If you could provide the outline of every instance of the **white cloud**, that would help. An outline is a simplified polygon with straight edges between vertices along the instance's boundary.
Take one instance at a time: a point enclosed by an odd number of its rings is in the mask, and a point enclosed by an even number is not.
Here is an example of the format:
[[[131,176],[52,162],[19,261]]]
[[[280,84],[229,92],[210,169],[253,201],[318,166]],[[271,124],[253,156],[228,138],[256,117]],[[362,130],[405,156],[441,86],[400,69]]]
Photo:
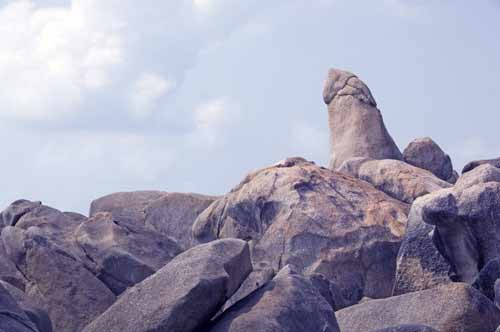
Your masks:
[[[144,73],[134,82],[133,90],[131,94],[130,109],[133,115],[139,118],[144,118],[151,114],[159,106],[158,104],[159,100],[172,90],[176,85],[175,81],[168,80],[154,73]]]

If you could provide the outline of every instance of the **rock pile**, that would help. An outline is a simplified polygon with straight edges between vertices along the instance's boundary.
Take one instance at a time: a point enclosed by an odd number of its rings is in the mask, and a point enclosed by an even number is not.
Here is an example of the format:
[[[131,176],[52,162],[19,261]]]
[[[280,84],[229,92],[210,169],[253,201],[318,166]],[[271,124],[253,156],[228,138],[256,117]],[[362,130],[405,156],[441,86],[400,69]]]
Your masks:
[[[500,324],[500,165],[497,159],[471,162],[460,177],[453,169],[450,157],[430,138],[416,139],[401,153],[387,131],[369,88],[352,73],[331,69],[324,90],[324,99],[328,106],[331,134],[331,166],[327,169],[297,156],[250,173],[228,193],[220,197],[155,191],[122,192],[99,198],[91,203],[89,217],[59,210],[28,200],[16,200],[0,214],[0,332],[285,332],[495,332]]]

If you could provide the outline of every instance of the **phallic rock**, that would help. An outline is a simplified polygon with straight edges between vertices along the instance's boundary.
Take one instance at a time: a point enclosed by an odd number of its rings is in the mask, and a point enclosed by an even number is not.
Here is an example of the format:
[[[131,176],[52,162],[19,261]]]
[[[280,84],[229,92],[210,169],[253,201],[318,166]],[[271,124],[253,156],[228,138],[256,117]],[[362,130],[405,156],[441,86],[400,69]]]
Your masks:
[[[175,240],[184,251],[199,243],[192,238],[191,228],[197,216],[216,199],[215,197],[189,193],[171,193],[159,191],[134,191],[132,192],[119,192],[108,195],[95,200],[91,203],[90,216],[93,216],[100,212],[108,212],[112,214],[114,220],[118,222],[122,225],[126,225],[131,229],[137,228],[140,233],[144,225],[148,228],[171,238]]]
[[[0,331],[5,332],[40,332],[32,321],[28,317],[22,309],[18,305],[14,299],[0,283]]]
[[[35,325],[39,332],[52,332],[52,324],[48,315],[46,311],[41,308],[38,303],[34,300],[29,298],[23,291],[12,285],[7,282],[0,281],[0,285],[9,293],[26,315]]]
[[[74,233],[74,237],[86,255],[94,264],[90,267],[100,280],[106,284],[116,295],[122,293],[125,289],[138,283],[164,266],[174,257],[182,251],[177,243],[168,237],[139,225],[131,229],[121,222],[114,219],[111,213],[98,213],[80,225]]]
[[[355,157],[366,157],[374,159],[402,159],[401,153],[386,129],[381,114],[369,89],[358,77],[349,72],[331,68],[324,85],[323,96],[324,101],[328,106],[330,133],[331,157],[330,168],[335,169],[341,165],[343,161]]]
[[[462,170],[462,174],[463,174],[470,171],[479,166],[484,164],[488,164],[494,167],[499,168],[500,168],[500,158],[494,158],[496,159],[480,160],[470,162],[464,166]]]
[[[400,325],[398,326],[385,328],[380,330],[374,331],[372,332],[440,332],[428,326],[422,325],[410,325],[404,324],[406,325]]]
[[[274,270],[279,270],[289,263],[305,274],[320,273],[339,287],[348,304],[357,303],[364,295],[376,298],[389,296],[392,290],[396,255],[405,230],[407,205],[391,198],[364,181],[320,167],[301,158],[290,158],[270,167],[251,173],[229,193],[213,203],[198,217],[193,227],[193,233],[198,240],[207,242],[219,238],[241,238],[252,242],[254,262],[269,262]]]
[[[498,258],[490,261],[484,266],[478,275],[473,283],[473,287],[474,287],[480,291],[491,300],[495,302],[495,283],[500,277],[500,258]]]
[[[17,227],[8,226],[4,228],[1,235],[4,246],[9,257],[21,271],[28,281],[25,292],[28,297],[38,299],[43,308],[49,315],[53,324],[53,329],[58,332],[72,332],[81,330],[115,301],[115,296],[106,286],[84,267],[82,263],[43,236],[38,227],[31,227],[25,231]]]
[[[320,294],[308,279],[296,273],[285,267],[268,283],[263,287],[237,303],[224,313],[205,331],[216,332],[249,332],[253,331],[266,332],[296,332],[309,331],[340,332],[338,327],[333,310],[329,304]]]
[[[183,250],[189,249],[197,244],[192,235],[191,228],[198,215],[202,213],[217,197],[196,194],[174,193],[168,193],[148,204],[145,209],[145,222],[146,226],[152,229],[176,240]]]
[[[403,153],[403,160],[407,163],[412,165],[429,171],[441,179],[447,181],[453,178],[453,168],[451,158],[429,137],[414,139],[405,149]]]
[[[377,188],[392,197],[407,203],[412,203],[416,198],[440,189],[451,187],[451,184],[438,178],[433,174],[423,169],[413,166],[402,161],[386,159],[387,160],[375,160],[355,158],[354,159],[345,161],[338,170],[368,182]]]
[[[438,285],[452,282],[449,276],[451,267],[435,246],[434,239],[435,226],[431,225],[425,223],[422,216],[422,209],[427,203],[427,201],[432,199],[431,195],[427,195],[416,199],[412,205],[408,218],[406,234],[399,250],[394,284],[393,295],[398,295],[432,288]]]
[[[469,285],[462,283],[451,283],[426,290],[383,299],[375,300],[345,308],[335,313],[341,331],[358,332],[363,332],[386,328],[403,324],[413,324],[429,326],[440,332],[493,332],[500,323],[500,312],[491,301]]]
[[[85,332],[130,332],[168,331],[173,332],[187,332],[194,331],[204,326],[217,312],[224,303],[237,289],[252,269],[248,244],[244,241],[236,239],[225,239],[200,245],[186,251],[176,257],[156,273],[122,294],[112,306],[83,330]]]

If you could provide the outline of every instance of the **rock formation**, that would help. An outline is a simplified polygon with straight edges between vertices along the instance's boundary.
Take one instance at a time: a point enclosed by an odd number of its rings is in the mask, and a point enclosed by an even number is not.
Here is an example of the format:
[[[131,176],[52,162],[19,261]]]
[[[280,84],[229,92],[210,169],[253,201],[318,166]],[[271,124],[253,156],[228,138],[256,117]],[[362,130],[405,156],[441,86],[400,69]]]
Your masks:
[[[336,69],[331,69],[324,84],[323,99],[328,106],[330,134],[331,155],[330,168],[335,169],[341,165],[345,160],[355,157],[367,157],[373,159],[402,159],[401,153],[386,129],[381,114],[369,89],[358,77],[349,72]]]

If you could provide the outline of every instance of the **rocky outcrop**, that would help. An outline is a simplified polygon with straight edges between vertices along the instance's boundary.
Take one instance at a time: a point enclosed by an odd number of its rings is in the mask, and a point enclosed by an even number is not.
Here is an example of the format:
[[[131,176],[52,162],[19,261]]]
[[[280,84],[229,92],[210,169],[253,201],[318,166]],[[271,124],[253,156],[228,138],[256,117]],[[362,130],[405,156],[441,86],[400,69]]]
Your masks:
[[[453,182],[454,178],[453,168],[451,158],[429,137],[414,139],[405,149],[403,153],[403,160],[407,163],[422,169],[428,170],[439,178],[449,182]]]
[[[214,316],[226,300],[235,292],[251,270],[250,253],[247,243],[241,240],[233,239],[225,239],[197,246],[181,254],[156,273],[122,294],[116,302],[104,313],[82,331],[87,332],[143,332],[156,331],[189,332],[202,327]]]
[[[401,325],[393,327],[390,327],[378,330],[372,332],[439,332],[432,328],[424,325],[413,325],[404,324],[406,325]]]
[[[396,255],[405,230],[407,206],[377,190],[368,183],[343,174],[319,167],[301,158],[292,158],[250,174],[228,194],[213,203],[198,218],[193,227],[193,231],[198,240],[207,242],[219,238],[240,238],[251,242],[254,262],[269,262],[275,271],[289,263],[305,274],[320,273],[340,288],[348,303],[355,303],[365,295],[376,298],[390,295],[393,283]]]
[[[55,332],[69,332],[80,331],[89,323],[111,305],[115,300],[115,296],[106,286],[84,267],[82,263],[47,239],[37,227],[30,227],[27,231],[16,227],[9,226],[3,229],[1,236],[7,254],[28,281],[25,292],[31,298],[37,299],[45,311],[49,313]]]
[[[407,203],[412,203],[415,199],[419,197],[443,188],[450,188],[451,184],[438,178],[430,172],[420,168],[413,166],[402,161],[386,159],[387,160],[373,160],[365,158],[353,158],[344,162],[338,169],[338,171],[346,173],[370,183],[378,189],[384,192],[394,198]]]
[[[289,267],[285,267],[275,276],[273,280],[232,307],[221,316],[205,331],[216,332],[242,332],[247,331],[272,332],[276,331],[285,332],[320,331],[327,332],[340,332],[335,317],[335,313],[327,301],[323,298],[310,281],[300,275],[293,272]]]
[[[18,305],[14,299],[0,283],[0,331],[5,332],[40,332],[37,328],[35,324],[31,321],[25,313]]]
[[[490,299],[490,300],[495,301],[495,283],[500,277],[500,258],[498,258],[488,262],[482,269],[474,281],[472,285]]]
[[[386,129],[381,114],[369,89],[358,77],[349,72],[331,68],[324,85],[323,96],[324,101],[328,106],[330,133],[331,157],[330,168],[335,169],[341,165],[345,160],[355,157],[366,157],[374,159],[402,159],[401,153]]]
[[[143,225],[137,225],[133,228],[127,227],[128,224],[114,219],[111,213],[102,212],[96,214],[77,228],[74,234],[74,238],[85,254],[93,263],[88,268],[117,295],[123,292],[126,288],[130,287],[143,280],[167,264],[170,260],[182,251],[175,241],[164,235],[148,229]]]
[[[499,168],[500,168],[500,158],[494,158],[496,159],[479,160],[470,162],[465,165],[462,170],[462,174],[463,174],[472,170],[481,165],[488,164],[494,167]]]
[[[403,324],[413,324],[429,326],[440,332],[493,332],[500,323],[500,312],[491,301],[476,290],[468,285],[461,283],[452,283],[427,290],[406,294],[385,299],[375,300],[343,309],[335,312],[341,331],[362,332],[386,328]]]
[[[100,212],[108,212],[112,214],[113,219],[122,225],[126,225],[131,229],[138,228],[139,233],[142,230],[144,225],[151,230],[162,234],[175,240],[182,250],[186,250],[199,243],[192,238],[191,228],[198,215],[214,201],[216,197],[190,193],[170,193],[158,191],[134,191],[132,192],[119,192],[108,195],[95,200],[91,203],[90,212],[90,216],[94,216]]]

